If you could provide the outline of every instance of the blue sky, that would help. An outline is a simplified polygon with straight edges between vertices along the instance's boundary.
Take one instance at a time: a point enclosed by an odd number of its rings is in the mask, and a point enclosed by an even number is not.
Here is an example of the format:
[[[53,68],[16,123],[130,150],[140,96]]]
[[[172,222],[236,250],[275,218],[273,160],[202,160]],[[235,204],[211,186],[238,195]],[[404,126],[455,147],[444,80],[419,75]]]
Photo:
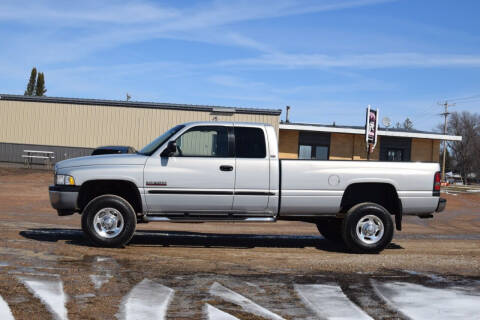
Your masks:
[[[32,66],[44,72],[49,96],[115,99],[123,100],[128,91],[133,100],[269,108],[292,106],[291,120],[297,122],[352,125],[363,125],[366,104],[380,108],[381,117],[388,116],[395,123],[409,117],[417,129],[431,130],[441,121],[439,101],[461,98],[451,110],[480,111],[480,1],[412,0],[349,0],[203,1],[199,2],[187,1],[49,1],[1,0],[0,8],[0,93],[23,94]]]

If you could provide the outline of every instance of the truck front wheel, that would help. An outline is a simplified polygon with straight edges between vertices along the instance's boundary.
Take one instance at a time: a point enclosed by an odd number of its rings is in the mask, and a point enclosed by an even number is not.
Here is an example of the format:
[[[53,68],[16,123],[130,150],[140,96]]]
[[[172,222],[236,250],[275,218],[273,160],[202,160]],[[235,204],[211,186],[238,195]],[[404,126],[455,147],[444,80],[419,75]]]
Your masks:
[[[363,203],[353,206],[347,213],[342,224],[342,237],[346,245],[353,251],[359,253],[377,253],[383,250],[391,241],[393,237],[394,229],[393,222],[390,213],[383,207],[375,203]]]
[[[129,203],[121,197],[114,195],[102,195],[90,201],[82,213],[82,229],[87,238],[96,245],[106,247],[121,247],[128,243],[132,238],[136,228],[136,218],[135,211]]]

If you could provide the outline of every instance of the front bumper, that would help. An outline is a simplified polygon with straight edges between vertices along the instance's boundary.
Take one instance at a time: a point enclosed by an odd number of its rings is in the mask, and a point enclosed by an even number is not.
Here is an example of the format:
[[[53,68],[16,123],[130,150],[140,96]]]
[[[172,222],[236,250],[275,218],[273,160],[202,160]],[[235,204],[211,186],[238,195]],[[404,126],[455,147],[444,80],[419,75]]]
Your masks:
[[[56,186],[49,186],[49,191],[50,201],[53,208],[57,210],[58,214],[62,216],[72,214],[76,211],[78,211],[77,204],[77,200],[79,192],[80,186]]]
[[[440,212],[444,211],[444,210],[446,206],[447,200],[443,198],[439,198],[438,206],[437,207],[435,211],[436,212]]]

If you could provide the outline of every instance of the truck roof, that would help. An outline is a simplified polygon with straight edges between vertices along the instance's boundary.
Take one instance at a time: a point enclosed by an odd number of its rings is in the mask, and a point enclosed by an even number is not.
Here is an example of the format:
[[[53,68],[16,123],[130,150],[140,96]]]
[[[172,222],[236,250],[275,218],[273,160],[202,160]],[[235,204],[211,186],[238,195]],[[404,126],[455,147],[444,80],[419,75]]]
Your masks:
[[[246,122],[226,121],[193,121],[195,122],[190,122],[182,123],[187,126],[198,125],[212,125],[233,126],[241,126],[260,127],[264,127],[268,126],[272,127],[272,125],[264,123],[256,122]]]

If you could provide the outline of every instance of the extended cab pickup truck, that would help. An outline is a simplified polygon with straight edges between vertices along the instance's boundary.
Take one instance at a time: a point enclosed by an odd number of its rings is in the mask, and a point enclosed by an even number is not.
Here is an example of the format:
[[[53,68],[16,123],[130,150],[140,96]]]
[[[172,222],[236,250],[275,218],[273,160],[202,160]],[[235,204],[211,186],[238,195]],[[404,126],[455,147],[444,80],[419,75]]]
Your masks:
[[[136,153],[93,156],[69,159],[55,164],[55,185],[49,187],[51,203],[61,217],[78,212],[82,214],[82,228],[87,237],[96,245],[112,247],[124,246],[133,236],[137,222],[164,221],[176,222],[195,221],[274,222],[279,219],[304,221],[316,224],[320,232],[327,240],[344,243],[354,252],[367,253],[379,252],[393,240],[394,224],[399,231],[403,214],[432,218],[432,213],[443,211],[447,201],[440,198],[440,184],[439,165],[435,163],[423,163],[354,161],[280,160],[275,129],[267,124],[221,122],[194,122],[175,126]]]

